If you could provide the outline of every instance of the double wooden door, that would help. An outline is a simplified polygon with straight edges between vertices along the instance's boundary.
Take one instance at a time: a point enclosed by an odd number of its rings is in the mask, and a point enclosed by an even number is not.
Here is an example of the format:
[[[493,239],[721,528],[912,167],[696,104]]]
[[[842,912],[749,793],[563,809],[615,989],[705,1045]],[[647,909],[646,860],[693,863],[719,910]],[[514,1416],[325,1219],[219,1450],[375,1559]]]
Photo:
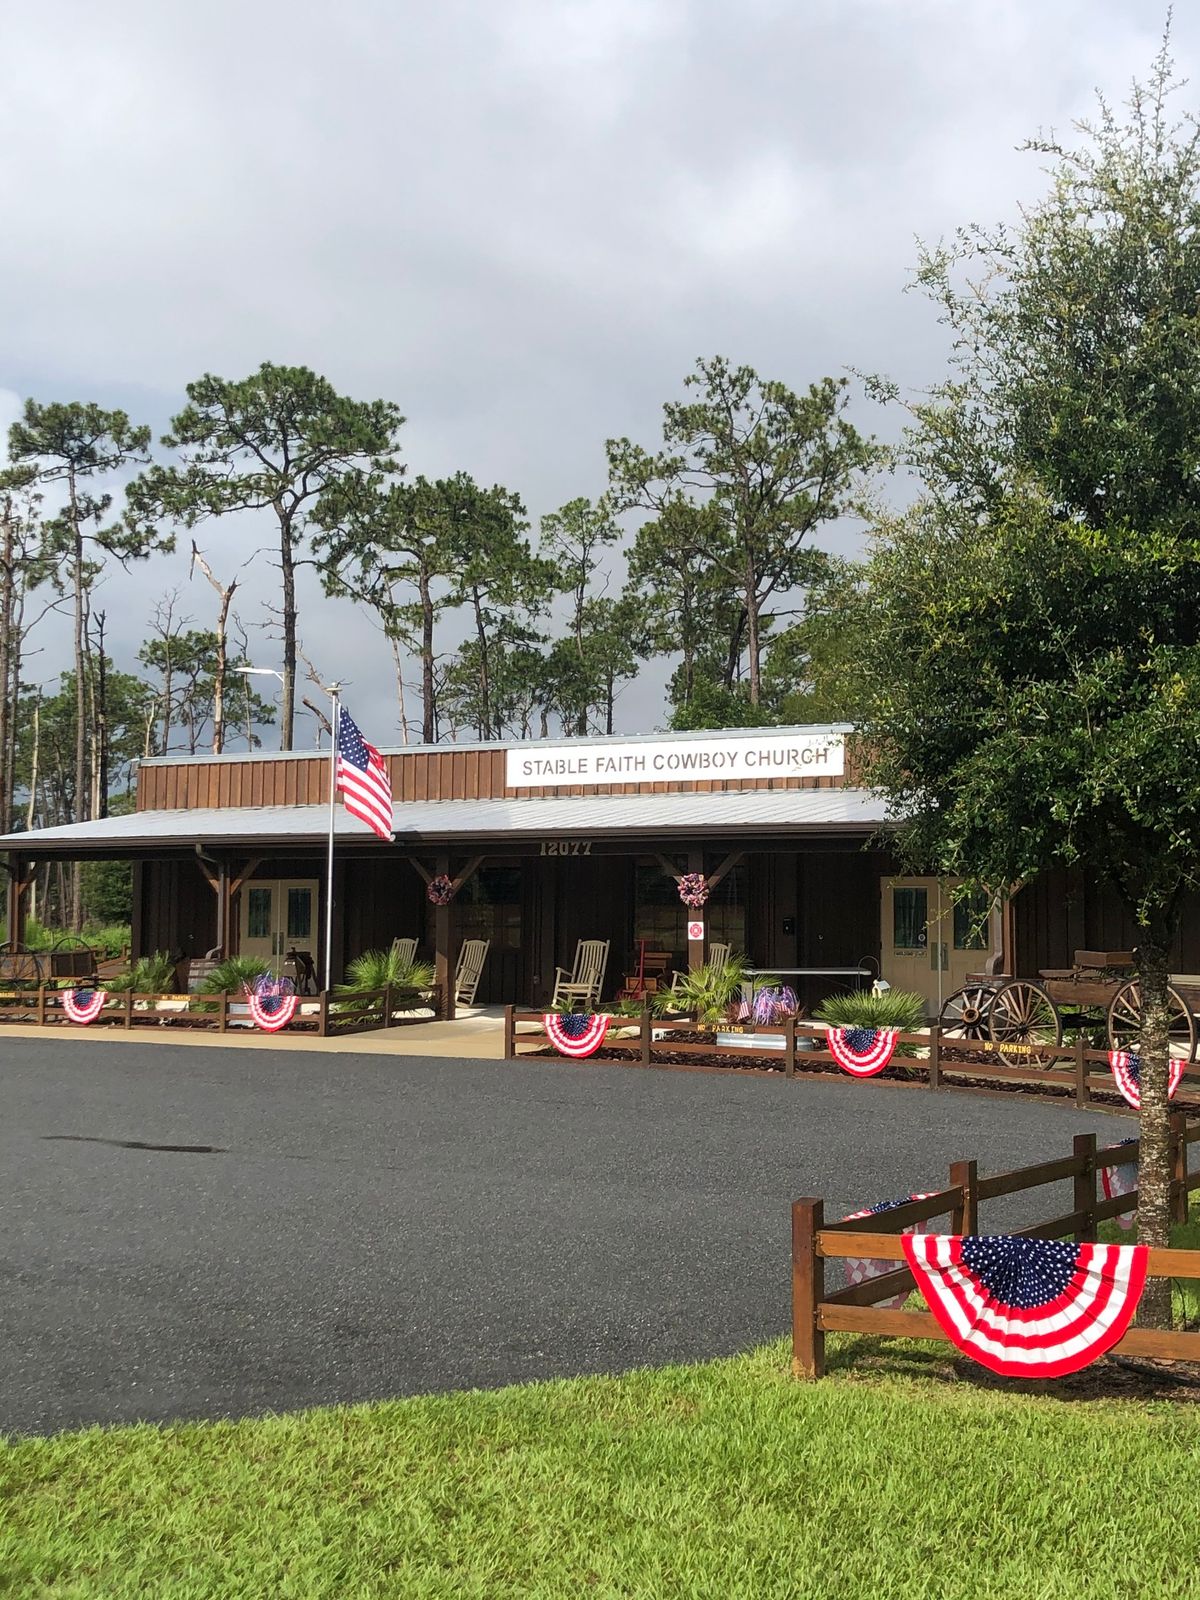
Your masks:
[[[964,985],[968,972],[979,971],[998,940],[997,916],[985,900],[955,897],[959,881],[928,876],[884,879],[881,897],[881,941],[882,975],[892,987],[919,993],[926,1001],[929,1014],[937,1016],[945,998]]]
[[[318,894],[318,880],[249,880],[240,890],[240,954],[262,959],[276,975],[280,975],[288,949],[304,949],[316,957]]]

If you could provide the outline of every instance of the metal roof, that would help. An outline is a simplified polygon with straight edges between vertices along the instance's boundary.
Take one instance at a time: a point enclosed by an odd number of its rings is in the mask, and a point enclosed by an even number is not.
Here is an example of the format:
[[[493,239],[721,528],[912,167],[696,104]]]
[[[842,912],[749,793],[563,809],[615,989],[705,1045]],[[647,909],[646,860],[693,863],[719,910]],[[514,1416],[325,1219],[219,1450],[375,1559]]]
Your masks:
[[[777,835],[813,832],[868,834],[889,821],[885,801],[864,790],[829,788],[546,798],[455,800],[397,803],[394,808],[396,843],[465,842],[475,838],[652,835],[657,833],[736,834],[744,831]],[[122,847],[135,856],[148,849],[223,843],[305,845],[322,843],[327,837],[329,809],[324,805],[157,810],[0,837],[0,849],[61,854],[112,853]],[[373,842],[369,828],[337,807],[336,838],[343,843]]]

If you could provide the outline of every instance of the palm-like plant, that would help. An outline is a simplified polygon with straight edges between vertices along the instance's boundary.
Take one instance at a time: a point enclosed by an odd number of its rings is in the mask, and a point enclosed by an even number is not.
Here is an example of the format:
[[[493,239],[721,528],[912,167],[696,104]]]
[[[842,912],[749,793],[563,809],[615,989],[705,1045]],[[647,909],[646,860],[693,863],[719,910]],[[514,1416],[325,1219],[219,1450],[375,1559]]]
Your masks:
[[[214,994],[227,993],[240,995],[245,988],[250,987],[269,970],[267,964],[261,958],[252,956],[234,956],[221,961],[201,983],[199,992],[203,994]]]
[[[656,1014],[693,1013],[701,1027],[715,1028],[725,1021],[730,1008],[746,981],[745,956],[733,953],[723,967],[715,967],[710,963],[681,976],[674,989],[661,990],[653,996],[652,1005]]]
[[[394,948],[365,951],[347,964],[345,981],[335,986],[334,993],[343,998],[342,1009],[349,1001],[390,988],[393,1009],[412,1009],[412,1003],[434,986],[434,969],[432,964],[405,960]]]
[[[146,994],[162,994],[173,990],[175,981],[175,963],[168,951],[158,951],[151,955],[139,958],[128,971],[105,980],[104,987],[110,992],[125,992],[131,990],[135,993]]]

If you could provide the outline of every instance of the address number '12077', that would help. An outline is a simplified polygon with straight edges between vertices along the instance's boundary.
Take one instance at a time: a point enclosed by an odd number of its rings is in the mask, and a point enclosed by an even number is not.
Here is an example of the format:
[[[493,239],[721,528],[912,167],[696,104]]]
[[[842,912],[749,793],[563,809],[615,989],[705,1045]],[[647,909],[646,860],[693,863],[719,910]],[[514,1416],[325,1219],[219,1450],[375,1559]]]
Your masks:
[[[554,857],[579,856],[590,856],[592,852],[592,843],[588,841],[565,841],[543,840],[540,844],[540,855]]]

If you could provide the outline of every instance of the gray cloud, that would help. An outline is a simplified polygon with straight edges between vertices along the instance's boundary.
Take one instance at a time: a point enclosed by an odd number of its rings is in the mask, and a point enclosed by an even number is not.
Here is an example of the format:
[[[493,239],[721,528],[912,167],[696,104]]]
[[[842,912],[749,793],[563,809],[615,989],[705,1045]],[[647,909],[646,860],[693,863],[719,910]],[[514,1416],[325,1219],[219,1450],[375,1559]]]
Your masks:
[[[0,386],[16,394],[117,402],[160,429],[201,370],[240,376],[263,359],[308,363],[353,394],[394,398],[408,415],[404,454],[417,472],[465,470],[519,490],[535,515],[602,487],[605,436],[655,437],[660,409],[700,353],[723,352],[797,385],[849,366],[885,371],[914,386],[937,376],[944,346],[930,307],[903,291],[915,257],[913,236],[937,237],[965,220],[1005,217],[1041,188],[1036,159],[1014,149],[1028,133],[1088,113],[1096,85],[1116,99],[1153,56],[1164,20],[1161,3],[1016,0],[976,7],[945,0],[558,0],[348,1],[339,7],[288,0],[218,0],[199,8],[120,0],[100,8],[56,0],[7,14],[0,56],[0,141],[10,154],[1,178],[8,247],[0,254]],[[355,715],[385,739],[393,717],[387,650],[309,588],[301,628],[322,667],[355,680]],[[116,651],[129,665],[154,597],[186,576],[183,558],[152,562],[121,581]],[[653,725],[661,673],[649,672],[624,697],[625,728]],[[217,568],[239,561],[253,536],[243,527],[205,534]],[[1200,47],[1200,23],[1180,17],[1174,47],[1185,74]],[[272,575],[264,563],[249,584],[255,602],[271,596]]]

